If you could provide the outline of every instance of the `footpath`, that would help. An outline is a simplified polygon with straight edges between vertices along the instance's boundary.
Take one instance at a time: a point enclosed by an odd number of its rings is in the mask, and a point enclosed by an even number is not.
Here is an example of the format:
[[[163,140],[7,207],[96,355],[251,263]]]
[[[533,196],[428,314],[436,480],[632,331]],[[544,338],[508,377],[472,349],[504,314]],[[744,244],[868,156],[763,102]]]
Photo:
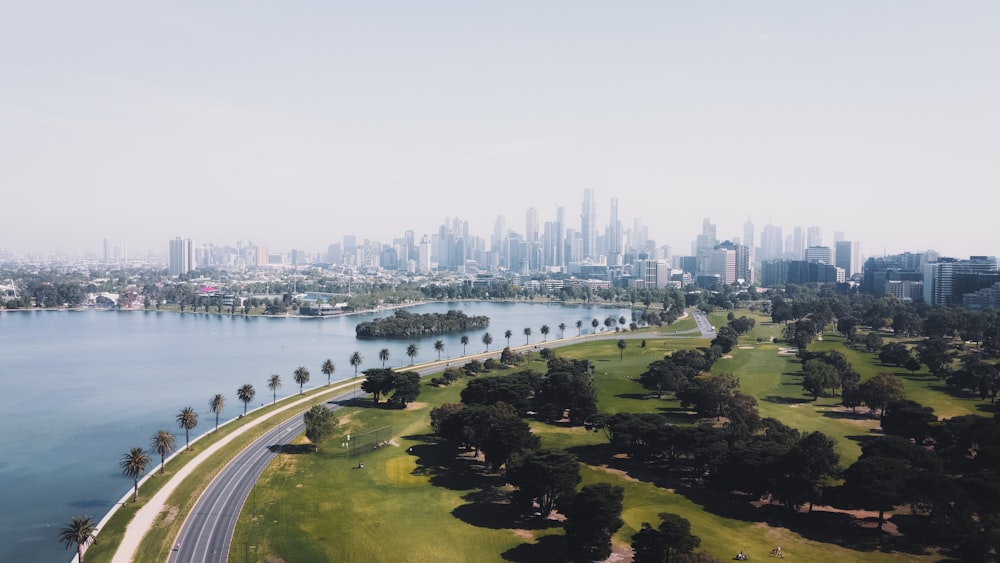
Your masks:
[[[134,560],[135,554],[143,538],[152,527],[156,519],[167,507],[167,501],[180,484],[197,470],[199,466],[222,448],[263,422],[314,399],[320,395],[345,390],[356,384],[355,380],[335,384],[320,393],[308,395],[272,411],[248,423],[199,453],[187,464],[169,477],[169,481],[141,507],[127,526],[123,537],[112,559],[112,563],[129,563]],[[103,527],[120,507],[131,499],[132,493],[130,489],[107,515],[98,523],[98,531]],[[140,485],[155,475],[156,468],[140,481]],[[70,563],[78,563],[78,558],[74,557]],[[200,437],[190,443],[195,444],[199,441]],[[171,458],[182,453],[178,450]]]

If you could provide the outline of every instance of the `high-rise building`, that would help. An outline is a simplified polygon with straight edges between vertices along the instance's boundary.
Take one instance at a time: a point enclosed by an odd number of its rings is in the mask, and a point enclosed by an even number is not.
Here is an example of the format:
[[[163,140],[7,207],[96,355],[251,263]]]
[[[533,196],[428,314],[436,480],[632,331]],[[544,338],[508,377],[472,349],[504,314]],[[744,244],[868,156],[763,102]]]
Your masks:
[[[754,226],[753,222],[748,218],[746,222],[744,223],[742,244],[748,248],[750,264],[753,264],[757,256]]]
[[[565,215],[565,208],[560,205],[557,209],[555,252],[555,266],[561,268],[565,267],[567,263],[566,256],[566,238]]]
[[[194,241],[191,239],[183,239],[179,237],[169,242],[169,248],[168,273],[173,276],[185,274],[195,269],[195,256]]]
[[[834,255],[834,262],[836,266],[845,270],[845,275],[849,278],[862,273],[862,263],[860,247],[860,242],[856,241],[841,241],[835,242]]]
[[[531,243],[539,242],[539,222],[538,213],[536,209],[532,207],[527,210],[526,215],[525,238],[526,242]]]
[[[610,217],[610,221],[608,231],[608,264],[614,266],[622,265],[623,245],[623,239],[622,224],[619,219],[618,212],[618,198],[611,198]]]
[[[597,259],[596,238],[597,240],[596,225],[596,208],[595,193],[594,189],[585,189],[581,215],[582,259]]]
[[[807,238],[806,243],[808,247],[813,247],[822,246],[822,232],[819,226],[810,226],[807,231]]]
[[[769,224],[763,228],[761,235],[759,260],[762,262],[783,259],[783,242],[782,227]]]
[[[829,247],[821,246],[811,247],[805,249],[805,254],[804,258],[806,262],[814,262],[827,264],[829,265],[833,265],[832,252]]]
[[[802,226],[796,226],[793,231],[792,244],[787,257],[796,260],[800,260],[804,258],[805,238]]]

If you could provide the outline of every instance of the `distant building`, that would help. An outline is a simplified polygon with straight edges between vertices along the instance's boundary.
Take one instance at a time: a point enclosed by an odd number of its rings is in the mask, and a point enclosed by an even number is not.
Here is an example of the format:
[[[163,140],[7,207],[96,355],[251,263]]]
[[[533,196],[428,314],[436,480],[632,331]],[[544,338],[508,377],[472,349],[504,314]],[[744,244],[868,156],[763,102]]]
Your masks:
[[[194,241],[191,239],[183,239],[178,237],[169,242],[168,269],[169,275],[174,276],[185,274],[196,269],[195,262],[195,254]]]
[[[834,249],[834,264],[838,267],[844,269],[847,278],[862,274],[861,246],[859,241],[836,241]]]
[[[924,300],[927,304],[956,306],[962,304],[962,295],[974,292],[992,285],[998,277],[997,262],[995,257],[981,256],[972,256],[967,260],[958,260],[950,258],[941,258],[937,261],[925,264],[923,268],[924,294]]]

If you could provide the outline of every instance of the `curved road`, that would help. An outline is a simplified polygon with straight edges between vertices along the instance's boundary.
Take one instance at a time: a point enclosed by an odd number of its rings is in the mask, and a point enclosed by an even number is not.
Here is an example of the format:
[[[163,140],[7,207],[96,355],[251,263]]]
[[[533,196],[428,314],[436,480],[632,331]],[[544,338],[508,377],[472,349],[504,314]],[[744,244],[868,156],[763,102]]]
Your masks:
[[[299,415],[294,416],[264,434],[236,456],[212,481],[201,495],[182,527],[176,545],[169,558],[169,562],[228,562],[231,542],[239,514],[263,470],[285,445],[304,431],[304,423]],[[689,310],[697,323],[697,329],[680,333],[655,335],[668,338],[688,336],[699,332],[703,338],[715,338],[715,330],[704,314],[696,310]],[[340,408],[340,402],[353,397],[357,390],[348,390],[328,401],[327,406],[333,410]],[[626,334],[609,333],[587,336],[601,338],[650,338],[649,333]],[[442,362],[434,362],[416,370],[423,375],[442,370]],[[547,347],[557,347],[575,343],[580,337],[547,341]],[[499,356],[499,351],[480,354],[470,354],[468,358]],[[514,351],[533,346],[532,345],[512,347]]]
[[[202,494],[185,521],[177,539],[177,543],[168,560],[172,562],[224,562],[228,560],[231,541],[239,514],[264,468],[280,452],[282,447],[304,431],[304,423],[301,416],[297,414],[268,431],[241,452],[221,470]],[[350,398],[356,392],[351,389],[326,402],[331,411],[340,408],[340,401]]]

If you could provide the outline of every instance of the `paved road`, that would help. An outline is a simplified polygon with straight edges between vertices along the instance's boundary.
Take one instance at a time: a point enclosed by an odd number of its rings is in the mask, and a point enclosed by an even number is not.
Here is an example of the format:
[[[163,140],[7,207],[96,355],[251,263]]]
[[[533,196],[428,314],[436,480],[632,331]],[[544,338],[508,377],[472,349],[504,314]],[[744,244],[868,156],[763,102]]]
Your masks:
[[[176,545],[169,558],[170,562],[224,562],[228,560],[231,542],[238,517],[260,475],[269,462],[280,452],[281,448],[304,431],[304,423],[301,416],[295,415],[277,427],[268,431],[241,452],[221,470],[201,495],[182,527]],[[350,390],[339,395],[326,404],[333,410],[340,408],[340,402],[353,396],[356,391]]]
[[[257,480],[269,462],[280,452],[281,448],[305,430],[301,416],[295,416],[264,434],[236,456],[216,477],[201,495],[181,529],[175,548],[168,561],[177,563],[200,562],[213,563],[227,561],[237,519]],[[695,310],[689,310],[697,322],[697,329],[674,334],[617,332],[556,340],[540,343],[533,347],[558,347],[575,343],[582,339],[653,338],[689,337],[698,332],[705,338],[715,338],[715,331],[704,314]],[[330,400],[326,405],[333,410],[340,408],[340,403],[355,396],[358,390],[349,390]],[[416,366],[415,370],[423,375],[439,371],[445,366],[445,362],[434,362],[425,366]],[[499,357],[500,350],[479,354],[471,354],[458,361],[466,361],[473,358]],[[519,352],[532,346],[511,347]]]

